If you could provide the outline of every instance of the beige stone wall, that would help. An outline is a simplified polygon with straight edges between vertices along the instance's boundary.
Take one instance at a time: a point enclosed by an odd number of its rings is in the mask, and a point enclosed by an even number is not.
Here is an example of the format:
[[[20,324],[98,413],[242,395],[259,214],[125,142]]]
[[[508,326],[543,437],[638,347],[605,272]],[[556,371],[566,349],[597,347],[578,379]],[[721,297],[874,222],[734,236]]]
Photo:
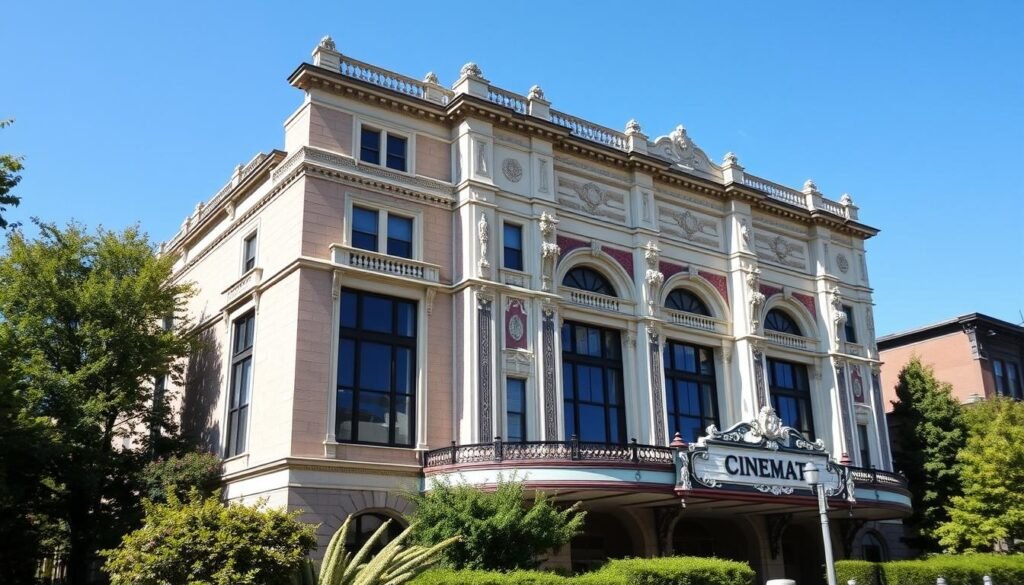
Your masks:
[[[425,339],[428,355],[428,384],[426,402],[428,427],[427,428],[427,441],[430,448],[434,449],[448,446],[453,438],[453,410],[454,380],[452,348],[453,344],[453,301],[450,295],[438,293],[434,301],[432,314],[428,318],[428,329]]]
[[[421,134],[416,137],[416,170],[418,174],[445,181],[451,181],[451,148],[449,144],[443,141],[434,139]]]
[[[317,531],[318,548],[310,554],[316,559],[322,558],[330,539],[349,515],[364,512],[376,512],[393,518],[403,526],[407,525],[404,516],[412,512],[414,508],[410,502],[399,495],[387,491],[375,490],[349,490],[318,488],[293,488],[289,490],[288,506],[291,511],[302,511],[299,520],[319,524]]]
[[[979,362],[971,357],[970,346],[968,336],[960,331],[896,348],[880,351],[880,359],[884,362],[881,371],[881,380],[886,411],[892,411],[892,401],[896,400],[895,388],[898,383],[899,372],[914,355],[920,356],[923,363],[932,367],[938,379],[952,384],[954,395],[962,402],[967,402],[973,393],[985,396],[985,387]]]
[[[328,432],[326,426],[331,395],[329,389],[332,340],[335,334],[332,330],[333,304],[335,300],[332,295],[331,272],[309,269],[301,269],[300,274],[300,284],[297,297],[298,305],[298,322],[295,377],[293,382],[295,399],[293,416],[291,454],[297,456],[324,456],[323,442]]]
[[[309,108],[309,145],[315,147],[348,155],[352,155],[352,145],[353,119],[352,115],[319,104],[311,104]]]

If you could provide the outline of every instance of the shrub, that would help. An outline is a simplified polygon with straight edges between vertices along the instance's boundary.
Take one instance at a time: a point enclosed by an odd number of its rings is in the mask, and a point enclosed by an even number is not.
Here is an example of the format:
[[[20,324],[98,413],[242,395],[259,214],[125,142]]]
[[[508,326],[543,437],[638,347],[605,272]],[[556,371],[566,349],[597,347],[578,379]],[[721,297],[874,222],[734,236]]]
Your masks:
[[[745,563],[709,558],[687,557],[662,557],[664,558],[612,560],[598,571],[570,577],[564,577],[551,573],[536,571],[518,571],[507,573],[469,570],[458,571],[446,570],[434,570],[426,572],[409,583],[416,585],[442,585],[454,583],[461,585],[754,585],[755,572]]]
[[[948,583],[956,585],[962,583],[967,584],[982,583],[983,576],[990,575],[996,584],[1009,584],[1024,583],[1024,556],[1016,555],[982,554],[966,554],[964,555],[936,555],[923,560],[887,562],[881,564],[881,569],[886,585],[934,585],[938,577],[944,577]]]
[[[155,461],[147,465],[143,471],[141,478],[143,496],[154,502],[167,502],[167,494],[172,492],[180,499],[186,499],[193,488],[198,490],[203,497],[211,496],[220,485],[221,479],[221,461],[217,456],[203,452],[190,452],[181,455]]]
[[[194,490],[187,502],[182,502],[172,493],[165,504],[145,502],[146,514],[144,526],[124,537],[119,548],[102,552],[107,558],[104,569],[110,576],[112,585],[156,585],[177,584],[200,585],[290,585],[295,571],[316,543],[314,526],[301,523],[295,518],[297,514],[266,508],[262,504],[252,507],[238,504],[224,505],[218,500],[219,493],[205,499]]]
[[[446,481],[434,481],[426,494],[409,494],[416,504],[416,510],[411,519],[416,526],[412,536],[415,543],[431,546],[457,535],[462,538],[444,552],[446,564],[455,569],[482,569],[503,571],[536,568],[538,555],[566,544],[581,528],[584,515],[575,505],[561,511],[541,493],[536,494],[533,502],[527,505],[522,482],[500,480],[494,492],[486,492],[467,484],[456,484]]]
[[[851,579],[855,579],[858,585],[880,585],[878,582],[878,573],[880,569],[880,564],[861,560],[842,560],[835,563],[837,579],[838,583],[845,584]]]

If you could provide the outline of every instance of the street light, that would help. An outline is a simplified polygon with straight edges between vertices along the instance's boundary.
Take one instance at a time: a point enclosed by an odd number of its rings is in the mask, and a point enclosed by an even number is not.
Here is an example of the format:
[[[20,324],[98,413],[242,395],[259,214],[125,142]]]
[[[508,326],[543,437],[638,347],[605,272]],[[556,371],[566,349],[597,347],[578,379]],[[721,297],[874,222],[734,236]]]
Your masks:
[[[820,480],[820,474],[816,465],[811,462],[807,462],[804,467],[804,478],[806,482],[817,495],[820,518],[822,529],[823,543],[828,581],[828,585],[837,585],[834,562],[833,561],[832,546],[829,529],[827,511],[827,506],[824,487]]]

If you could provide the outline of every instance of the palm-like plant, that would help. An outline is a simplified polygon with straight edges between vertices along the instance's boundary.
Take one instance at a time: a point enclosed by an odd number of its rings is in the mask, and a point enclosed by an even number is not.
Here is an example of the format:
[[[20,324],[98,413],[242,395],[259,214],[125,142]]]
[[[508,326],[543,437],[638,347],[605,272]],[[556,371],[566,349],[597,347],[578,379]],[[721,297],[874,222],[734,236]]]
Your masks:
[[[385,522],[355,554],[345,550],[344,546],[353,516],[349,516],[331,539],[317,576],[313,562],[307,558],[294,579],[296,585],[399,585],[408,581],[439,560],[441,551],[459,539],[458,535],[429,547],[419,546],[406,546],[402,545],[413,529],[413,525],[407,528],[371,558],[371,551],[384,534],[392,521]]]

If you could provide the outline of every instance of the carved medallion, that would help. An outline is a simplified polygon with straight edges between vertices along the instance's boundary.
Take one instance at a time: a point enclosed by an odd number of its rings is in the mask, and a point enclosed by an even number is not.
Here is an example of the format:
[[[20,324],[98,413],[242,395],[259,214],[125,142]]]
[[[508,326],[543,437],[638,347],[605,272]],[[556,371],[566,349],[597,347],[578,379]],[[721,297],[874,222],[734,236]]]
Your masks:
[[[840,253],[836,257],[836,263],[840,271],[844,274],[848,272],[849,268],[849,262],[847,258],[844,254]]]
[[[512,183],[517,183],[522,179],[523,173],[523,168],[517,159],[510,158],[505,158],[502,164],[502,171],[505,177]]]

